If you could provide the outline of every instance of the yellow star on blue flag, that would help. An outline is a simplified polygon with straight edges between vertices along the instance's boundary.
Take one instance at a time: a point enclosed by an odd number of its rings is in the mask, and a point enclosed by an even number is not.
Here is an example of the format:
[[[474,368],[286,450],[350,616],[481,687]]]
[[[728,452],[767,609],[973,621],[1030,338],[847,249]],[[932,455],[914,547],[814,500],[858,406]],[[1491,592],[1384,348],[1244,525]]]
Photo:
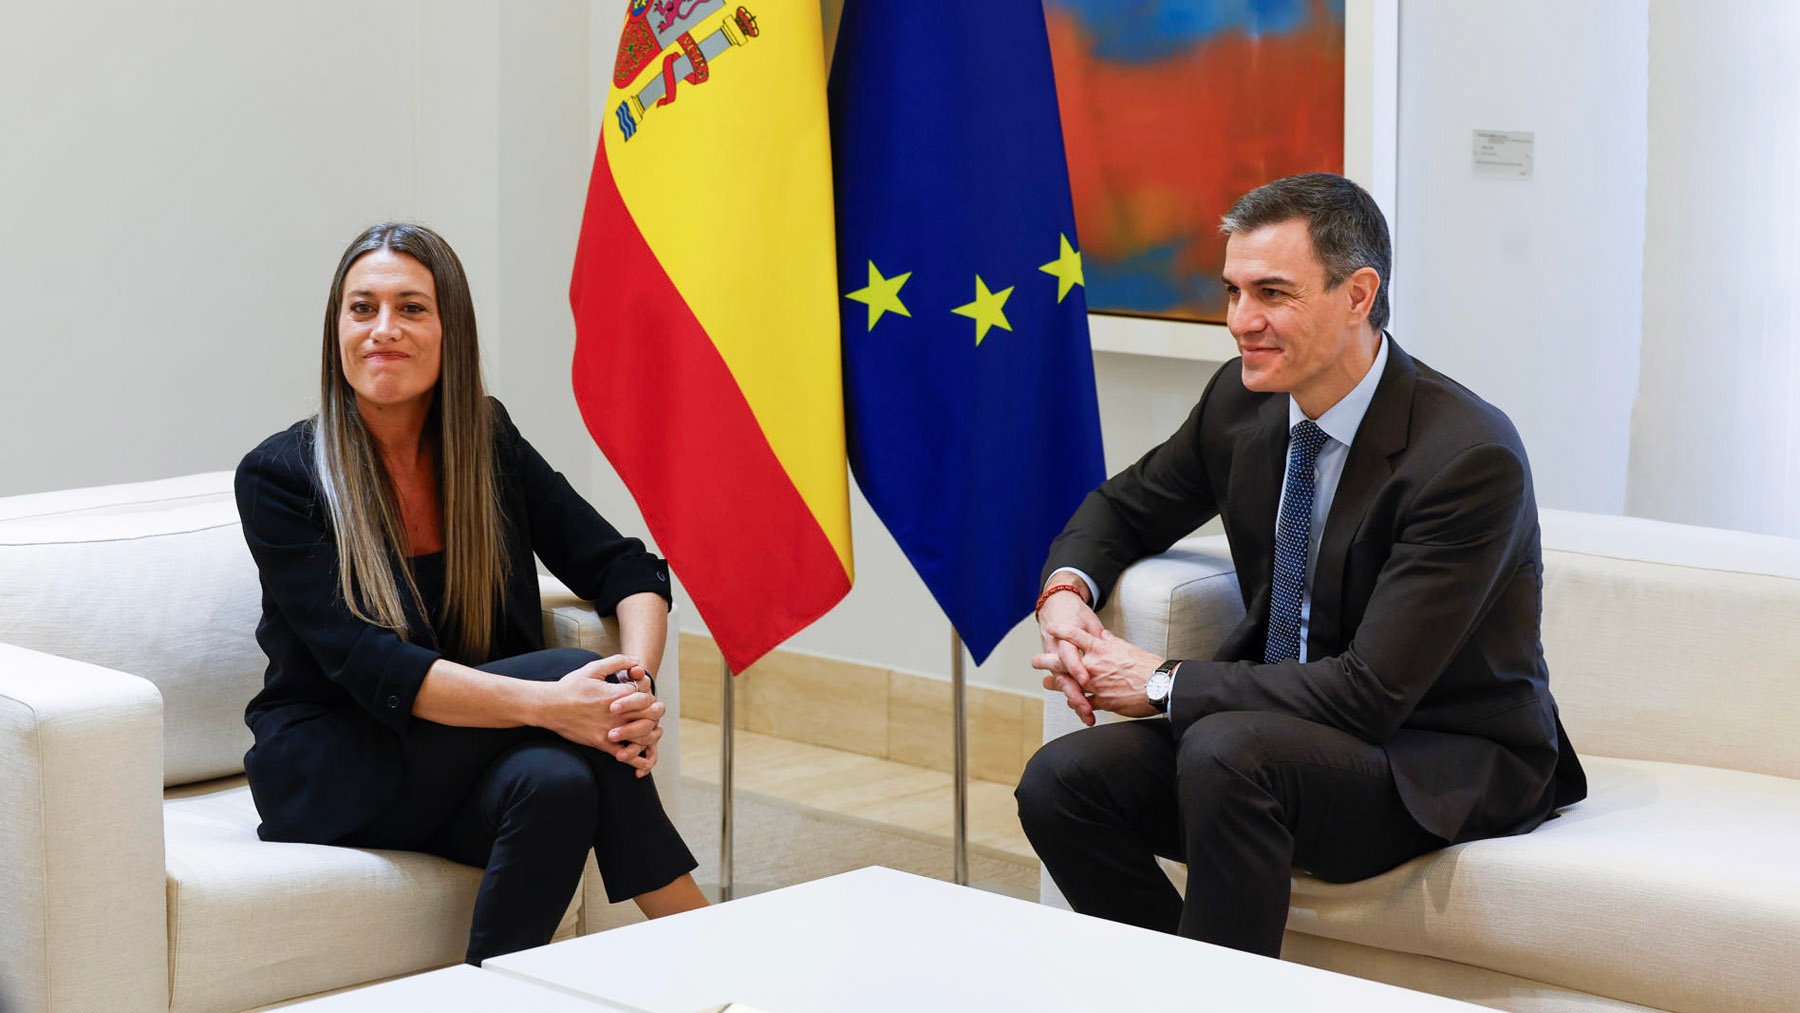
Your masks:
[[[885,312],[895,312],[901,316],[910,317],[910,312],[899,297],[900,289],[911,276],[912,272],[903,273],[891,278],[884,277],[871,259],[868,263],[868,283],[865,287],[845,294],[845,298],[865,304],[867,308],[867,327],[871,332]]]
[[[1061,303],[1074,286],[1079,285],[1085,286],[1080,253],[1073,248],[1066,234],[1060,234],[1060,250],[1058,259],[1040,266],[1039,270],[1057,278],[1058,282],[1057,302]]]
[[[986,334],[992,327],[997,326],[1009,332],[1013,329],[1004,312],[1004,306],[1014,289],[1012,285],[998,292],[991,292],[978,274],[975,279],[975,297],[972,302],[953,308],[952,313],[970,318],[976,322],[975,342],[978,347]]]

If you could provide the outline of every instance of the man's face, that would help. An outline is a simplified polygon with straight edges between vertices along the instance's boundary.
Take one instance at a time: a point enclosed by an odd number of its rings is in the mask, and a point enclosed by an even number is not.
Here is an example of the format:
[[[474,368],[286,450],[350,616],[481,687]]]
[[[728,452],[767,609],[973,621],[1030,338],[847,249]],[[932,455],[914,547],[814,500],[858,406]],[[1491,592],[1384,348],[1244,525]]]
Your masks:
[[[1251,391],[1291,393],[1314,418],[1348,392],[1361,376],[1352,361],[1361,329],[1351,325],[1366,318],[1367,307],[1356,307],[1358,285],[1353,279],[1327,290],[1325,269],[1315,255],[1305,219],[1297,218],[1228,237],[1223,277],[1228,294],[1227,325],[1243,357],[1242,378]]]

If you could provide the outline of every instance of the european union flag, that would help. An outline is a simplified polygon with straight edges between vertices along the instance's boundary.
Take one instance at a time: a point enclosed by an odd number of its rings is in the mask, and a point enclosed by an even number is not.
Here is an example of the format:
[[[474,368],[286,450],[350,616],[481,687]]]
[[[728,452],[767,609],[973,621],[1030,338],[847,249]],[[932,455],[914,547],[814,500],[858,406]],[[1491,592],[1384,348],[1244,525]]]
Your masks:
[[[1038,0],[846,0],[830,80],[849,459],[858,484],[980,663],[1012,626],[1031,613],[1047,549],[1083,497],[1105,478],[1083,280],[1044,17]]]

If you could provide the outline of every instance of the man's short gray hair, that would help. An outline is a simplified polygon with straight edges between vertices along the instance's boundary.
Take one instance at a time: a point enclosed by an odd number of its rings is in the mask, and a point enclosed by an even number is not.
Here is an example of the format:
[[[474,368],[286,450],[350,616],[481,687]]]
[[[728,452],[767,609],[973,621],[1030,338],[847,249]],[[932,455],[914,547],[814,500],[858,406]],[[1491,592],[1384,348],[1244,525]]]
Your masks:
[[[1325,269],[1327,286],[1333,289],[1358,270],[1366,266],[1375,270],[1381,280],[1368,319],[1375,331],[1384,329],[1389,319],[1389,291],[1391,275],[1391,242],[1385,218],[1372,197],[1357,184],[1338,174],[1311,173],[1281,178],[1258,187],[1240,197],[1222,219],[1221,231],[1226,234],[1245,233],[1297,218],[1306,220],[1315,255]]]

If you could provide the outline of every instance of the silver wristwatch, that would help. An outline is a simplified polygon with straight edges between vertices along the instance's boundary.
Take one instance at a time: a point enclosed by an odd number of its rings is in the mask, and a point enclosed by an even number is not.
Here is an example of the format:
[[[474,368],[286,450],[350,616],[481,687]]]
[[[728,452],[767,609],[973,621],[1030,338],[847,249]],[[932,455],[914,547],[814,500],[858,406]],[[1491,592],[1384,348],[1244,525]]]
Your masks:
[[[1145,689],[1147,701],[1160,713],[1167,713],[1174,672],[1181,662],[1177,660],[1169,660],[1160,665],[1147,681]]]

